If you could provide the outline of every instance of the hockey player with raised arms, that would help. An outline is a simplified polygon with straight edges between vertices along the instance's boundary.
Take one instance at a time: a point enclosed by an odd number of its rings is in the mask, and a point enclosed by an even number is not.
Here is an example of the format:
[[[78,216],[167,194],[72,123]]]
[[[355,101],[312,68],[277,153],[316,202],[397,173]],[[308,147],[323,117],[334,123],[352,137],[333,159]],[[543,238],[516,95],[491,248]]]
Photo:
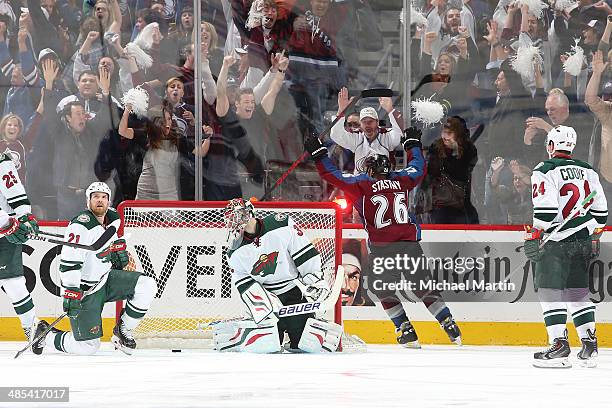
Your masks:
[[[407,153],[408,166],[400,171],[392,171],[388,156],[378,154],[364,158],[360,166],[362,173],[358,175],[344,175],[329,158],[327,149],[315,135],[305,141],[305,147],[315,162],[318,172],[324,180],[341,189],[350,197],[361,217],[369,238],[371,267],[376,260],[388,260],[403,256],[410,258],[418,258],[424,256],[420,243],[420,227],[408,211],[408,193],[421,182],[426,172],[426,164],[422,153],[421,130],[412,127],[405,130],[400,142]],[[390,286],[383,287],[378,283],[399,283],[404,279],[408,279],[417,284],[432,279],[429,271],[421,267],[414,271],[404,271],[399,268],[392,270],[386,270],[380,275],[370,275],[368,281],[368,290],[379,298],[384,310],[395,325],[398,342],[406,347],[419,347],[417,335],[396,293]],[[440,324],[452,342],[461,344],[461,333],[448,308],[438,292],[422,291],[417,288],[413,292],[423,303]]]
[[[566,324],[568,313],[572,318],[583,347],[577,355],[580,366],[595,367],[598,350],[595,326],[595,306],[590,299],[588,267],[590,260],[599,256],[599,239],[606,224],[608,211],[606,198],[597,173],[588,163],[570,157],[576,144],[577,135],[573,127],[557,126],[547,134],[546,147],[549,159],[535,166],[532,176],[533,227],[527,231],[525,242],[525,255],[535,263],[534,282],[543,312],[550,348],[534,354],[533,366],[571,368],[569,357],[571,350],[568,342]],[[576,209],[594,191],[595,195],[585,208],[575,218]],[[546,233],[551,235],[542,247],[541,243]]]
[[[26,280],[24,274],[22,260],[22,244],[28,240],[28,234],[37,234],[39,229],[37,221],[31,213],[31,206],[14,163],[9,155],[0,153],[0,286],[8,296],[16,313],[19,318],[26,337],[31,340],[36,322],[34,303],[26,286]]]
[[[341,325],[316,318],[313,313],[287,317],[276,317],[277,307],[324,300],[330,294],[330,289],[323,276],[320,253],[291,217],[281,213],[269,215],[263,218],[256,218],[253,203],[240,199],[232,199],[225,208],[225,217],[228,229],[228,262],[233,271],[232,280],[249,314],[249,319],[219,323],[214,326],[214,341],[216,350],[262,353],[274,353],[282,351],[281,342],[286,332],[290,341],[284,348],[289,351],[315,353],[336,351],[342,334]]]
[[[125,309],[113,330],[112,341],[116,348],[130,355],[137,346],[131,332],[146,313],[157,291],[155,279],[136,272],[122,270],[129,264],[129,256],[124,239],[119,239],[116,231],[109,243],[97,252],[68,246],[63,247],[59,265],[63,300],[63,308],[69,318],[72,331],[68,332],[61,331],[54,328],[39,341],[32,345],[32,352],[40,355],[46,346],[65,353],[83,355],[92,355],[100,348],[100,339],[103,335],[101,314],[105,303],[127,300]],[[94,182],[86,190],[87,210],[81,212],[72,219],[65,232],[65,241],[86,244],[95,243],[107,229],[112,227],[119,231],[120,221],[118,213],[108,206],[112,195],[110,189],[104,182]],[[49,324],[42,319],[36,329],[36,337],[48,330]]]

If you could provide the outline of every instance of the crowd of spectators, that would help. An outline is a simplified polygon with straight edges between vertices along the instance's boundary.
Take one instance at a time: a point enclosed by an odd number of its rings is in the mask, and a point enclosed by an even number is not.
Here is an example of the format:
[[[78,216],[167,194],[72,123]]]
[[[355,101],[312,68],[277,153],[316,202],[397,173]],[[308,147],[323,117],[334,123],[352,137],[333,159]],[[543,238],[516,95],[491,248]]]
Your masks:
[[[359,65],[364,52],[383,52],[382,3],[371,0],[202,0],[202,22],[194,21],[194,3],[183,0],[0,0],[0,135],[0,150],[12,156],[40,218],[67,219],[82,207],[84,189],[95,179],[111,184],[114,205],[126,199],[194,200],[197,183],[202,183],[205,200],[261,196],[277,175],[267,170],[270,163],[291,163],[301,155],[305,136],[321,133],[350,100],[348,90],[390,86]],[[416,0],[413,5],[424,14],[410,23],[412,71],[412,99],[429,99],[443,102],[447,117],[438,125],[425,127],[423,139],[431,172],[412,205],[422,220],[440,223],[522,223],[530,221],[530,170],[545,157],[545,133],[557,124],[573,125],[579,135],[575,155],[598,169],[605,190],[612,193],[612,103],[612,70],[608,63],[612,8],[606,0],[558,0],[539,4],[537,0],[426,0]],[[372,152],[388,154],[394,163],[402,129],[409,124],[400,111],[401,97],[366,100],[353,111],[345,113],[326,141],[346,172],[359,171],[359,161]],[[448,209],[436,205],[436,184],[442,175],[463,190],[463,208]],[[140,116],[121,100],[126,91],[139,86],[149,94],[149,113]],[[563,69],[578,45],[585,58],[579,73]],[[517,69],[517,55],[535,46],[539,57]],[[196,147],[196,111],[202,115],[204,142]],[[396,44],[404,27],[397,3]],[[196,50],[194,30],[200,28],[202,47]],[[202,162],[203,180],[196,180],[196,162]],[[195,106],[195,92],[202,92],[202,106]],[[194,84],[194,69],[200,69],[201,84]],[[403,89],[402,78],[396,78],[396,90]],[[395,48],[395,57],[409,51]],[[202,66],[194,66],[197,52]]]

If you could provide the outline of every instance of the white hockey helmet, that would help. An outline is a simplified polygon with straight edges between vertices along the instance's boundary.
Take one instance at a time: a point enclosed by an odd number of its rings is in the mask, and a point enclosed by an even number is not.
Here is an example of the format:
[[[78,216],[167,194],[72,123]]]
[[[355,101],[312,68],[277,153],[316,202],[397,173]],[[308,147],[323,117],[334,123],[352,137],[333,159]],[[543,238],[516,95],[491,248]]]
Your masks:
[[[86,190],[86,205],[89,210],[89,202],[92,194],[96,192],[106,193],[108,195],[109,203],[111,199],[111,191],[109,187],[106,183],[98,181],[90,184],[88,188]]]
[[[576,131],[572,127],[559,125],[548,132],[546,142],[547,151],[550,157],[556,151],[564,151],[570,153],[572,152],[576,145],[577,139]]]
[[[235,248],[240,244],[244,229],[248,221],[255,216],[255,210],[253,205],[249,200],[245,200],[241,198],[236,198],[229,201],[224,210],[224,216],[228,230],[227,241],[231,248]]]

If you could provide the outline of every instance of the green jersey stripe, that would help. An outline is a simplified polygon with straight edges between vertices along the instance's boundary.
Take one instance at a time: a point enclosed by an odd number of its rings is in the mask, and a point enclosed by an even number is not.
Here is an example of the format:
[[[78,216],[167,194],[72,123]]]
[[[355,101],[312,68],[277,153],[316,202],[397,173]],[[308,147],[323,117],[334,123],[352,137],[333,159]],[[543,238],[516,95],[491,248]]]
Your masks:
[[[298,268],[303,264],[309,260],[319,255],[319,253],[316,249],[316,248],[312,247],[311,249],[306,252],[296,259],[294,257],[294,262],[296,267]]]

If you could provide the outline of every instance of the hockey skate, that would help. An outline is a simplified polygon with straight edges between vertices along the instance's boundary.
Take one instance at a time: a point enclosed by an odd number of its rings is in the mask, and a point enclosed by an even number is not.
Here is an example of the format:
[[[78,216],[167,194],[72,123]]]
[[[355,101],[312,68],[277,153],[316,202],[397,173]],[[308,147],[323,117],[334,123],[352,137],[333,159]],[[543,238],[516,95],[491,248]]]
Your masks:
[[[113,334],[111,340],[116,349],[118,349],[128,355],[131,355],[136,347],[136,343],[133,337],[131,330],[127,329],[124,324],[122,319],[120,319],[115,326],[113,330]]]
[[[461,336],[461,332],[458,326],[452,317],[453,316],[449,316],[443,320],[440,324],[448,336],[450,341],[458,345],[462,344]]]
[[[598,348],[597,343],[597,339],[594,332],[587,329],[588,338],[581,338],[582,348],[577,356],[578,360],[580,366],[589,368],[593,368],[597,366]]]
[[[40,320],[37,324],[33,333],[33,335],[31,330],[31,337],[28,337],[30,341],[37,337],[48,329],[49,325],[45,320]],[[32,344],[31,348],[33,353],[37,355],[42,354],[45,344],[46,340],[46,336],[41,337],[36,343]],[[58,333],[63,331],[53,328],[50,331],[53,333]],[[24,329],[25,332],[28,329]]]
[[[399,328],[396,328],[397,342],[401,345],[406,348],[420,349],[421,347],[418,341],[418,337],[416,332],[410,321],[406,321],[401,324]]]
[[[568,357],[571,351],[567,337],[561,337],[555,339],[552,345],[547,349],[541,352],[534,353],[533,366],[541,368],[571,368],[572,365]]]

